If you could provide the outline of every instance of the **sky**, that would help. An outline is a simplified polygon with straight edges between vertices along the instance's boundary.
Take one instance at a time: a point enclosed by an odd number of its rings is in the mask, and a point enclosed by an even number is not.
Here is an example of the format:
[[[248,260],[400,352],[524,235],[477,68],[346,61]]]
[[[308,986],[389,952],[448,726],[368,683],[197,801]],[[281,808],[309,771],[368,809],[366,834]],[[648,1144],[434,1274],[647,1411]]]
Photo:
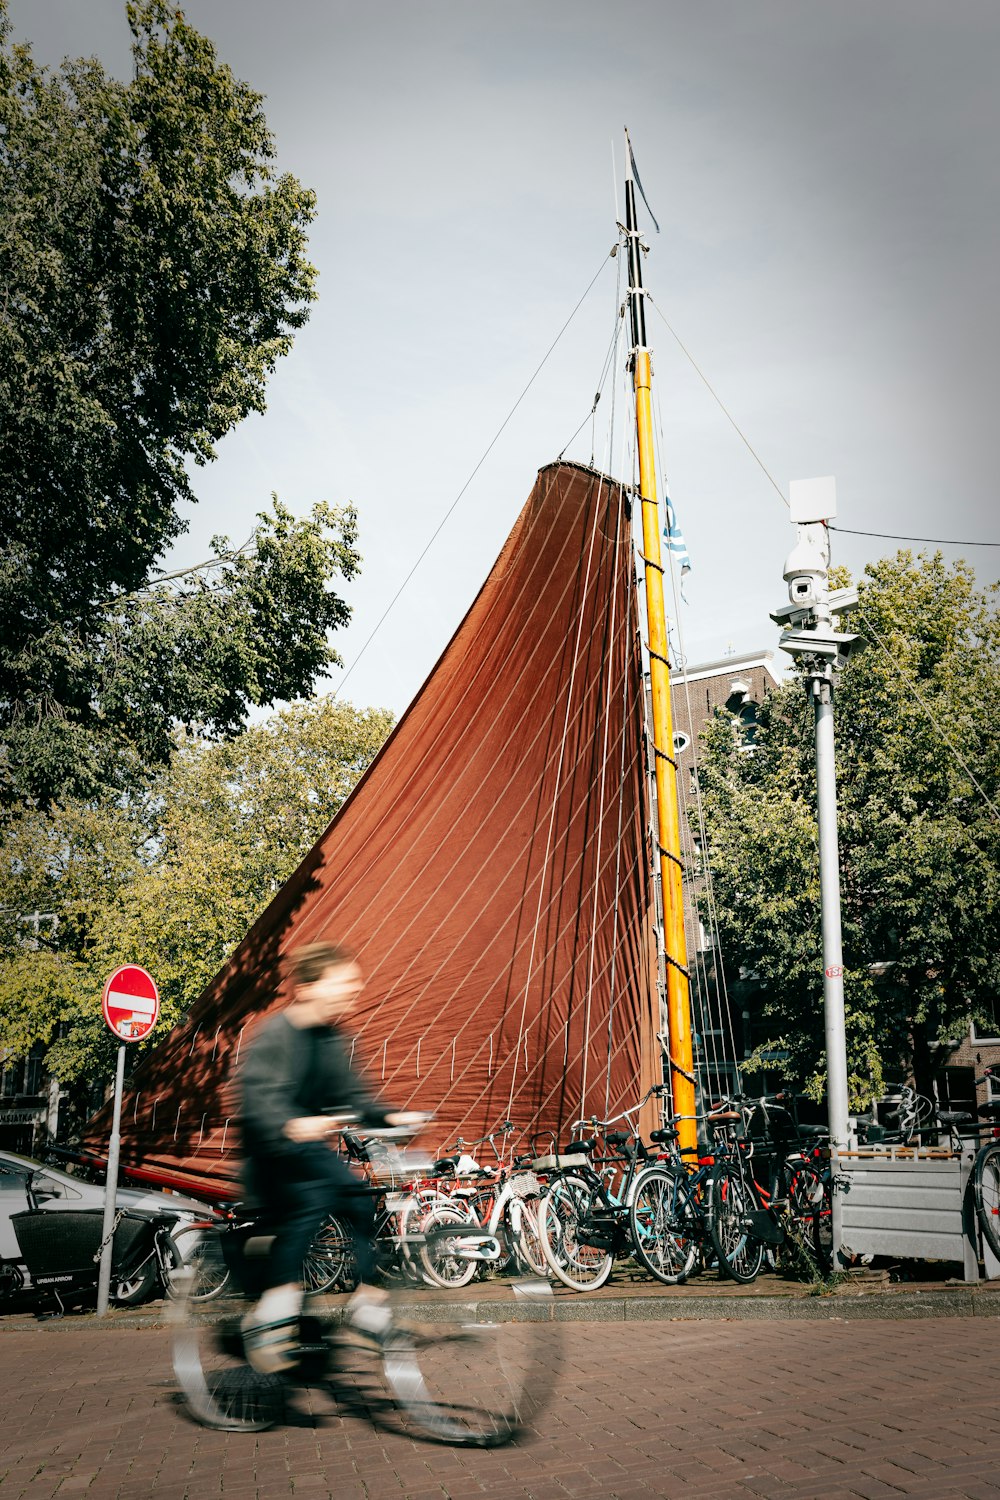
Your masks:
[[[679,617],[686,663],[778,646],[769,613],[786,599],[781,569],[795,537],[780,497],[791,479],[835,475],[841,528],[963,541],[1000,541],[996,500],[1000,88],[1000,10],[993,0],[844,0],[822,6],[797,0],[507,1],[501,6],[447,0],[284,0],[189,0],[183,10],[236,72],[264,94],[280,162],[319,195],[309,252],[319,270],[319,303],[269,383],[267,413],[247,419],[193,477],[199,501],[169,566],[202,561],[215,532],[243,542],[273,490],[298,513],[322,499],[359,508],[363,572],[344,590],[355,616],[334,642],[346,665],[321,686],[402,712],[476,596],[542,465],[559,456],[591,461],[591,409],[618,309],[615,186],[621,191],[623,125],[629,127],[644,188],[662,231],[647,227],[648,328],[662,428],[661,460],[693,563]],[[8,0],[15,32],[44,64],[88,54],[127,77],[130,45],[123,0]],[[606,386],[594,432],[594,463],[629,478],[625,389]],[[898,544],[836,532],[833,558],[857,572]],[[946,546],[946,558],[968,557],[983,583],[998,578],[1000,547]],[[470,477],[595,274],[596,283],[470,483]]]

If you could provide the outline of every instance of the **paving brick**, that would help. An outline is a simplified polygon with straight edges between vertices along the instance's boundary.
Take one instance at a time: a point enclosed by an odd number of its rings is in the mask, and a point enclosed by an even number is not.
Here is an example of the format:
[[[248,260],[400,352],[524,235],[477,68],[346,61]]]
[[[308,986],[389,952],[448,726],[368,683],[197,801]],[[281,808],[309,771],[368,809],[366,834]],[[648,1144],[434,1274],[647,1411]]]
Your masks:
[[[424,1444],[397,1430],[381,1430],[315,1392],[298,1395],[287,1425],[259,1435],[206,1433],[184,1419],[173,1401],[166,1335],[160,1330],[94,1330],[85,1323],[50,1334],[5,1332],[0,1395],[0,1495],[3,1500],[147,1500],[401,1500],[676,1500],[1000,1500],[995,1455],[1000,1447],[1000,1372],[975,1356],[974,1326],[959,1318],[894,1321],[675,1322],[639,1316],[593,1324],[568,1323],[550,1328],[564,1350],[553,1403],[537,1418],[535,1437],[505,1450],[481,1453]],[[120,1408],[110,1394],[127,1366],[133,1394]]]

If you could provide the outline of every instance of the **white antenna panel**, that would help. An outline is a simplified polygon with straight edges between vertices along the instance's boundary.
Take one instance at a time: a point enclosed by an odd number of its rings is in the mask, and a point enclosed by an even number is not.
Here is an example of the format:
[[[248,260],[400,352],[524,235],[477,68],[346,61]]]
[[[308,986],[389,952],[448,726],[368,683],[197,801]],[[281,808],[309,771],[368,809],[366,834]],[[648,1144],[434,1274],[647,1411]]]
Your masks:
[[[831,520],[837,516],[836,486],[834,477],[790,481],[789,498],[790,519],[793,524],[808,524],[814,522]]]

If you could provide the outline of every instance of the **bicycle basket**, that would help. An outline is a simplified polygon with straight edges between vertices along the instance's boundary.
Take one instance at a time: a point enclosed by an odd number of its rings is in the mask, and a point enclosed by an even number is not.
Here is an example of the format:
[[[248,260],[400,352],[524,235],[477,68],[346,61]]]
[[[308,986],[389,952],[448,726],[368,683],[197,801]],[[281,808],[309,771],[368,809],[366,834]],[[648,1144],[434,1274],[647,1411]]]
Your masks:
[[[380,1186],[391,1188],[399,1188],[417,1179],[431,1174],[435,1160],[425,1152],[407,1150],[388,1142],[370,1140],[364,1143],[371,1179]]]
[[[512,1175],[509,1179],[508,1184],[513,1194],[519,1198],[539,1196],[541,1189],[539,1180],[533,1171],[524,1171]]]

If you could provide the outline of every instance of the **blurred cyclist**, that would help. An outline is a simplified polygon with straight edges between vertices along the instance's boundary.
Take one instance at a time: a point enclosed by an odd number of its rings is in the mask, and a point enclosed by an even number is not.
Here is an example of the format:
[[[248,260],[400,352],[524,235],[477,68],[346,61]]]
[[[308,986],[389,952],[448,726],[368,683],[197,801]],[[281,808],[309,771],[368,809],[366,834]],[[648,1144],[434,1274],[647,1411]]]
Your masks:
[[[387,1110],[372,1096],[350,1063],[350,1039],[343,1026],[355,1012],[363,984],[362,972],[350,951],[327,942],[304,946],[292,954],[293,1000],[257,1030],[242,1054],[237,1076],[248,1190],[277,1228],[268,1266],[266,1291],[243,1321],[244,1343],[249,1363],[265,1373],[276,1373],[293,1365],[302,1299],[301,1266],[313,1238],[331,1212],[346,1223],[352,1235],[359,1285],[348,1307],[348,1321],[362,1335],[376,1340],[389,1326],[388,1294],[373,1285],[376,1273],[372,1242],[374,1223],[371,1197],[327,1143],[338,1127],[322,1109],[354,1114],[363,1128],[421,1124],[427,1116]]]

